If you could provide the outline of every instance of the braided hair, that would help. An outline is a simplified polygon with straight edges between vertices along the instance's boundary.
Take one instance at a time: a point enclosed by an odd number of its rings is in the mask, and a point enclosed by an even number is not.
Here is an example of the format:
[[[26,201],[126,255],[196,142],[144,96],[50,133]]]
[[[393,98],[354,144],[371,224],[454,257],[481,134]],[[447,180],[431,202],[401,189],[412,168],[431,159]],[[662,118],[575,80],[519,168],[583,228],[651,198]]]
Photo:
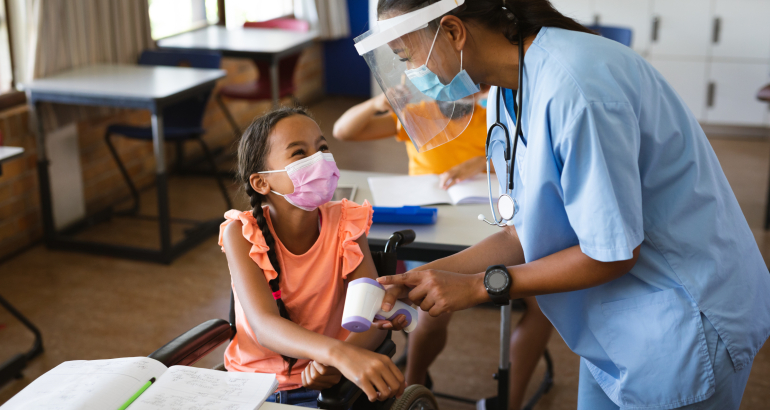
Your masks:
[[[279,281],[282,270],[275,250],[276,242],[269,228],[262,206],[266,201],[268,197],[254,190],[249,179],[252,174],[265,170],[267,157],[270,149],[269,136],[279,121],[294,115],[303,115],[311,118],[304,108],[298,107],[281,107],[267,113],[253,121],[244,133],[239,142],[237,158],[237,179],[242,185],[249,198],[253,216],[269,249],[267,253],[270,263],[277,274],[275,278],[268,282],[271,292],[280,292]],[[276,301],[280,316],[291,321],[290,315],[282,299],[277,295]],[[297,359],[281,355],[287,363],[289,375]]]
[[[521,31],[522,39],[537,34],[542,27],[554,27],[574,31],[597,34],[579,23],[556,10],[548,0],[466,0],[463,5],[449,13],[465,21],[472,20],[487,28],[496,30],[502,33],[511,44],[517,44],[519,31]],[[395,12],[400,14],[404,14],[434,3],[439,0],[379,0],[377,10],[378,16]],[[430,24],[435,30],[438,19]]]

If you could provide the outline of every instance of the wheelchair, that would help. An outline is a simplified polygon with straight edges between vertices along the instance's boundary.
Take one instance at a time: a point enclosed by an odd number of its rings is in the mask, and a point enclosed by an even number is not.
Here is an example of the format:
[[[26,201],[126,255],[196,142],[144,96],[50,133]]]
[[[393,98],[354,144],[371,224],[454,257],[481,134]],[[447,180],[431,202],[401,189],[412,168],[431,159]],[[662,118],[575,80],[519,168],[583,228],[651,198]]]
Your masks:
[[[231,291],[229,322],[222,319],[213,319],[196,326],[165,345],[148,356],[168,366],[179,365],[192,365],[222,344],[230,341],[236,335],[234,297]],[[426,387],[417,385],[409,386],[400,399],[393,398],[380,402],[371,402],[355,384],[343,377],[338,384],[321,391],[317,399],[318,408],[329,410],[345,410],[349,409],[362,410],[438,410],[438,405],[434,396]],[[386,244],[383,252],[371,252],[379,276],[393,275],[396,271],[397,263],[397,248],[413,242],[416,234],[411,230],[402,230],[392,234]],[[374,351],[392,358],[396,351],[396,345],[391,339],[391,331],[388,331],[385,341]],[[219,365],[215,369],[224,370],[224,365]]]

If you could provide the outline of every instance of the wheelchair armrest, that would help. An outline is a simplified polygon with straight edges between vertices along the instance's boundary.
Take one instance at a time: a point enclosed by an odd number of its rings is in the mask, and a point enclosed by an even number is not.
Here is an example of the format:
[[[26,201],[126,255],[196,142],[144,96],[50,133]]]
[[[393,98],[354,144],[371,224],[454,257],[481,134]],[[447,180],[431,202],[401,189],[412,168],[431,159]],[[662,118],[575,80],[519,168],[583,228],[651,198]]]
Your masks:
[[[344,377],[343,376],[339,383],[327,389],[322,390],[317,399],[318,407],[322,409],[333,410],[346,410],[351,408],[355,402],[363,392],[355,384]],[[396,351],[396,345],[390,338],[390,332],[388,336],[383,342],[374,352],[385,355],[392,358]]]
[[[157,350],[148,356],[161,362],[166,366],[181,365],[192,365],[218,346],[230,340],[234,333],[230,323],[221,319],[212,319],[197,326],[184,333]]]

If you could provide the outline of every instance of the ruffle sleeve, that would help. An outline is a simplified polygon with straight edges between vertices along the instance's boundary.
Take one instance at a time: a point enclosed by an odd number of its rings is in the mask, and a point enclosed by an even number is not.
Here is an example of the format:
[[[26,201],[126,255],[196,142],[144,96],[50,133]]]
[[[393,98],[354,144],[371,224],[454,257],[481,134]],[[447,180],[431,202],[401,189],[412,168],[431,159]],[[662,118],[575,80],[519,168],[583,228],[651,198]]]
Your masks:
[[[341,200],[341,215],[339,227],[340,231],[340,255],[342,262],[341,274],[343,279],[345,278],[360,265],[363,259],[363,254],[356,240],[363,235],[368,235],[372,223],[373,211],[372,205],[366,200],[360,205],[346,199]]]
[[[250,258],[262,269],[267,280],[269,281],[277,277],[277,273],[270,262],[267,254],[269,249],[253,215],[251,211],[247,211],[229,210],[224,216],[226,220],[220,225],[219,242],[223,252],[225,252],[223,241],[223,236],[226,226],[236,220],[242,221],[242,234],[252,245],[249,254]]]

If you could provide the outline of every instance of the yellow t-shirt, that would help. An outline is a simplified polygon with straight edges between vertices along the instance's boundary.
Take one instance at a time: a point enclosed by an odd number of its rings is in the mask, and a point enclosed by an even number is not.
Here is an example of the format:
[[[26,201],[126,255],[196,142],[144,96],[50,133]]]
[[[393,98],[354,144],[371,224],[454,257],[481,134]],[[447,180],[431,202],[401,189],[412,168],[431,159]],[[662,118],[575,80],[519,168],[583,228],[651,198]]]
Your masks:
[[[391,114],[397,125],[396,139],[405,143],[409,160],[409,175],[440,174],[459,164],[464,162],[474,157],[485,155],[486,130],[486,109],[476,104],[470,122],[467,127],[458,137],[451,141],[422,153],[417,151],[395,114]]]

